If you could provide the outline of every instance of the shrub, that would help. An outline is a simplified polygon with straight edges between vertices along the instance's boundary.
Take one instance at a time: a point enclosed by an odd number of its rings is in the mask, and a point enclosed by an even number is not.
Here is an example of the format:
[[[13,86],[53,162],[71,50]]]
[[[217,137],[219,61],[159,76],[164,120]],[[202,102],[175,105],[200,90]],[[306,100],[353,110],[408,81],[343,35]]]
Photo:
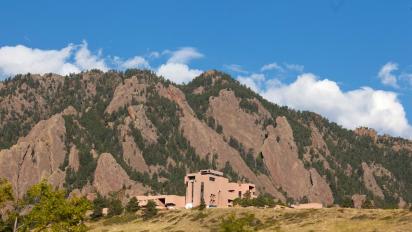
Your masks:
[[[138,211],[140,208],[139,203],[136,197],[132,197],[134,198],[131,198],[126,206],[126,211],[129,212],[133,212],[133,213]]]
[[[157,215],[158,211],[157,207],[156,209],[156,204],[153,200],[149,200],[147,204],[145,210],[144,208],[143,218],[144,220],[148,220],[148,219],[152,218]]]
[[[118,199],[112,199],[109,206],[108,216],[111,217],[113,216],[122,214],[124,209],[123,208],[121,201]]]
[[[254,214],[248,214],[242,217],[238,218],[236,218],[235,214],[232,213],[232,214],[222,220],[219,227],[221,232],[243,232],[254,231],[258,229],[258,226],[262,224],[261,220],[256,219]]]
[[[200,204],[198,209],[200,210],[204,210],[206,207],[205,201],[203,195],[201,198]]]

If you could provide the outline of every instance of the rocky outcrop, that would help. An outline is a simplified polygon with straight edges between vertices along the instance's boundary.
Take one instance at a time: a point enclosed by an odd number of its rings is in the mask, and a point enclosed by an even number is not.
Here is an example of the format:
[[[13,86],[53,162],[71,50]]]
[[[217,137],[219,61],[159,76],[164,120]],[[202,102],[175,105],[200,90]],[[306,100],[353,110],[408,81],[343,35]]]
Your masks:
[[[42,179],[48,179],[54,186],[62,186],[64,182],[64,178],[65,174],[59,168],[65,159],[66,151],[64,140],[65,138],[65,129],[64,120],[61,114],[57,114],[46,120],[41,121],[35,126],[32,129],[28,135],[19,139],[18,143],[13,146],[10,149],[0,150],[0,175],[10,180],[13,186],[14,192],[18,197],[22,197],[29,187],[37,183]]]
[[[182,109],[182,116],[180,119],[180,125],[184,135],[198,154],[204,158],[208,155],[212,156],[217,153],[218,157],[217,163],[218,161],[219,168],[223,168],[226,162],[229,162],[233,168],[235,170],[242,176],[246,177],[250,181],[254,183],[259,187],[269,193],[280,198],[283,198],[282,194],[278,191],[268,178],[267,176],[260,175],[259,178],[253,173],[240,156],[238,152],[223,140],[223,136],[217,133],[203,122],[196,118],[193,111],[188,104],[183,93],[180,90],[173,86],[166,88],[162,86],[158,86],[159,94],[177,103],[177,105]]]
[[[136,195],[145,193],[144,192],[148,190],[140,184],[135,182],[131,180],[127,174],[122,168],[116,161],[111,154],[107,153],[102,153],[99,157],[94,175],[93,187],[97,190],[96,191],[105,196],[112,192],[117,192],[123,189],[125,190],[128,189]]]
[[[128,110],[129,117],[126,117],[125,121],[125,125],[130,125],[130,123],[136,128],[140,131],[144,139],[151,143],[155,143],[156,142],[158,137],[157,134],[156,128],[152,123],[147,117],[145,112],[144,105],[140,104],[142,105],[137,105],[129,106],[127,110]]]
[[[376,142],[378,139],[378,135],[376,131],[376,130],[370,128],[364,127],[359,127],[354,130],[355,134],[357,134],[359,136],[365,136],[369,137],[374,141]]]
[[[362,161],[363,176],[363,180],[365,184],[365,187],[370,191],[376,196],[381,198],[382,199],[384,198],[384,194],[382,190],[377,183],[375,178],[374,175],[373,170],[369,167],[367,163],[363,162]]]
[[[145,101],[146,91],[147,84],[145,84],[143,79],[139,79],[135,76],[131,77],[131,78],[124,80],[124,83],[117,86],[115,90],[114,95],[110,103],[106,108],[105,112],[110,114],[116,111],[120,108],[129,105],[131,105],[133,101],[140,102]]]
[[[121,142],[123,153],[123,158],[126,163],[135,170],[141,172],[143,172],[148,171],[148,167],[145,162],[142,152],[136,144],[133,137],[131,136],[131,132],[129,127],[127,123],[128,120],[126,120],[125,119],[126,123],[125,125],[120,125],[119,128],[121,138]]]
[[[69,155],[69,167],[73,169],[73,170],[77,172],[79,169],[80,164],[79,161],[79,156],[78,151],[75,145],[73,145],[70,150]]]
[[[247,150],[252,149],[256,155],[260,150],[262,146],[265,135],[265,132],[259,122],[271,116],[269,114],[263,107],[261,109],[262,113],[258,114],[254,113],[253,114],[247,113],[239,107],[239,99],[236,98],[233,91],[225,90],[221,90],[218,97],[211,97],[210,99],[208,115],[212,116],[223,128],[223,133],[227,138],[232,137],[236,138]]]
[[[316,170],[312,169],[310,172],[304,168],[302,161],[298,157],[298,152],[297,147],[294,141],[292,129],[291,128],[285,117],[278,117],[276,120],[277,127],[268,126],[268,136],[263,145],[262,150],[264,161],[269,171],[273,182],[287,192],[288,196],[297,199],[301,199],[306,196],[308,197],[310,201],[319,201],[325,205],[329,205],[333,203],[332,192],[324,179],[320,177]]]
[[[354,194],[351,199],[352,199],[353,204],[354,208],[358,208],[358,209],[362,208],[362,206],[366,200],[366,195]]]

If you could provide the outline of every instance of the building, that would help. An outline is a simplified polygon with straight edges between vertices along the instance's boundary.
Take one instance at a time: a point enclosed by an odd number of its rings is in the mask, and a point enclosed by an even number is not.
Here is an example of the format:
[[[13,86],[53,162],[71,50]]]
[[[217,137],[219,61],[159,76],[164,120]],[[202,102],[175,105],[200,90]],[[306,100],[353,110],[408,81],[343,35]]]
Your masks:
[[[233,200],[237,198],[241,198],[248,194],[252,198],[256,198],[256,190],[255,185],[247,183],[237,183],[229,182],[229,180],[223,176],[223,173],[218,171],[208,169],[206,170],[201,170],[200,172],[187,174],[185,177],[186,192],[185,203],[185,208],[199,207],[202,197],[207,207],[229,207],[233,205]]]
[[[151,200],[155,202],[157,206],[158,209],[163,209],[168,208],[166,209],[184,208],[185,206],[185,198],[184,196],[170,195],[159,195],[155,196],[136,196],[137,199],[139,203],[139,206],[144,207],[146,206],[149,200]]]

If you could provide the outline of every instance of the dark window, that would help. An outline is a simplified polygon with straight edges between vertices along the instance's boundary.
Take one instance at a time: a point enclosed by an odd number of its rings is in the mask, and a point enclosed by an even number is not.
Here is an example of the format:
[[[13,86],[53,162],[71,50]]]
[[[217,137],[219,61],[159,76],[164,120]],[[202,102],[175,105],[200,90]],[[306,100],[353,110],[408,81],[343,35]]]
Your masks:
[[[238,197],[241,198],[242,194],[241,195],[241,191],[238,192]]]
[[[201,182],[201,189],[200,194],[201,200],[203,198],[204,200],[204,182]]]
[[[209,177],[210,182],[211,181],[215,181],[215,178],[213,177]]]
[[[195,180],[195,176],[189,176],[189,178],[188,176],[189,180]]]

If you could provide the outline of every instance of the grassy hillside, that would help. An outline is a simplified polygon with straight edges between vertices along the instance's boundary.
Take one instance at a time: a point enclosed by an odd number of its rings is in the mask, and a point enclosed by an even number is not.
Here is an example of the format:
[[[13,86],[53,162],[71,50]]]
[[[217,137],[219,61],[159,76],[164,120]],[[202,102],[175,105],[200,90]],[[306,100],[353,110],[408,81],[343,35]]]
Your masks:
[[[290,209],[280,209],[232,208],[225,209],[208,209],[202,212],[195,210],[181,210],[165,211],[161,213],[156,217],[148,221],[144,221],[138,216],[134,218],[125,216],[118,218],[113,218],[89,224],[89,228],[94,232],[125,231],[218,231],[222,229],[221,226],[222,219],[234,214],[236,218],[242,218],[246,221],[254,215],[253,219],[249,220],[250,225],[243,228],[255,231],[287,231],[291,232],[296,231],[360,231],[367,232],[372,231],[376,232],[381,231],[387,232],[394,231],[410,231],[412,224],[412,213],[405,210],[389,210],[371,209],[369,210],[334,208],[300,210]]]

